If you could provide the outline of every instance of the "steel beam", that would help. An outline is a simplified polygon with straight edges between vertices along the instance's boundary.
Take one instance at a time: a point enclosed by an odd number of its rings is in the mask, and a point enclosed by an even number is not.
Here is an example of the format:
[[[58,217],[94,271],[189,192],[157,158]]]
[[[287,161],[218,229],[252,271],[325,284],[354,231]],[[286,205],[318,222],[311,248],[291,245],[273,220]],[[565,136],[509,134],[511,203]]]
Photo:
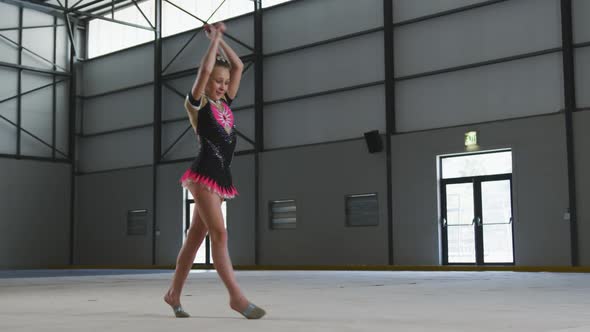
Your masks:
[[[76,153],[76,125],[77,101],[76,97],[77,93],[77,71],[78,59],[72,44],[69,50],[69,61],[71,76],[69,84],[69,106],[68,110],[69,114],[68,121],[68,152],[71,163],[70,182],[70,192],[71,196],[70,203],[70,252],[69,259],[70,265],[75,265],[75,247],[76,221],[75,217],[76,195],[76,174],[77,170]],[[74,24],[69,23],[69,27],[72,31],[73,40],[75,41],[75,28]]]
[[[573,113],[576,109],[575,81],[574,62],[573,29],[572,16],[572,4],[571,0],[560,0],[561,14],[562,50],[565,113],[566,148],[567,154],[568,180],[569,204],[570,226],[571,262],[572,266],[579,266],[579,258],[577,208],[575,161],[573,117]]]
[[[259,234],[261,212],[260,211],[260,164],[261,154],[264,150],[263,109],[264,105],[263,92],[263,20],[262,0],[254,0],[254,64],[255,68],[254,79],[254,89],[255,96],[254,100],[255,110],[255,144],[254,148],[255,154],[255,163],[254,167],[255,175],[254,185],[255,197],[254,240],[254,265],[259,264],[260,253]]]
[[[70,76],[70,73],[66,72],[62,72],[32,67],[19,64],[8,63],[4,62],[0,62],[0,67],[12,68],[15,69],[19,70],[35,72],[40,73],[52,75],[65,76]]]
[[[394,265],[394,250],[393,227],[393,200],[392,151],[391,141],[393,133],[395,135],[395,92],[394,69],[394,39],[393,16],[393,0],[383,0],[384,36],[384,42],[385,94],[385,111],[386,133],[386,168],[387,190],[387,228],[388,250],[388,261],[389,265]]]
[[[22,68],[18,68],[17,87],[17,93],[18,97],[17,102],[17,120],[16,124],[17,128],[16,156],[19,158],[21,154],[21,148],[22,114],[22,97],[21,99],[22,91]],[[18,57],[17,62],[18,66],[22,66],[22,40],[23,32],[20,28],[23,24],[23,7],[20,6],[18,16],[19,14],[18,22],[19,27],[18,34]]]
[[[155,0],[155,18],[154,41],[154,114],[153,142],[152,185],[152,236],[152,264],[156,266],[157,248],[157,234],[158,230],[157,219],[157,180],[158,168],[161,158],[161,151],[162,147],[161,143],[162,135],[162,49],[162,0]]]
[[[57,26],[59,27],[64,26],[66,25],[62,24],[57,24],[57,23],[53,25],[47,25],[29,26],[20,28],[21,29],[25,30],[26,29],[32,29],[47,28]],[[8,31],[19,30],[19,26],[14,28],[0,28],[0,32],[3,31]]]

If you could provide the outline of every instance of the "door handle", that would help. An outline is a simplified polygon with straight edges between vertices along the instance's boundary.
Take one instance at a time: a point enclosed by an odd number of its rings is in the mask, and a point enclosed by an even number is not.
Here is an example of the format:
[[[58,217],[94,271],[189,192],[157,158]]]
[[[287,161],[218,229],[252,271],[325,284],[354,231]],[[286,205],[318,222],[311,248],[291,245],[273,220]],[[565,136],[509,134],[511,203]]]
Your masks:
[[[446,218],[442,217],[441,219],[441,223],[442,227],[447,227],[447,222]]]

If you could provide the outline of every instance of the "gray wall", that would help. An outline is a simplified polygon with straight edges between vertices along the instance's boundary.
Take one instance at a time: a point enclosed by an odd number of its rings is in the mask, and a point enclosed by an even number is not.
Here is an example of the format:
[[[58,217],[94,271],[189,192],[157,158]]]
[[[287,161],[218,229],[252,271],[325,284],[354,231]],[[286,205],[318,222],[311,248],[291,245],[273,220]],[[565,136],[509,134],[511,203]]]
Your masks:
[[[563,115],[557,113],[564,108],[561,52],[411,79],[407,76],[556,48],[561,46],[559,0],[513,0],[395,28],[396,130],[399,134],[392,137],[393,155],[394,263],[401,265],[428,265],[440,263],[436,162],[437,155],[463,152],[462,136],[466,130],[477,129],[483,141],[480,149],[511,148],[514,154],[515,259],[517,265],[569,265],[569,225],[563,218],[568,198]],[[231,254],[235,264],[254,263],[254,226],[257,222],[261,264],[386,264],[388,256],[385,154],[368,154],[361,134],[369,130],[385,131],[383,81],[383,32],[378,31],[347,39],[264,58],[264,99],[265,147],[272,150],[260,154],[260,220],[254,220],[254,155],[236,157],[233,170],[240,197],[228,202],[228,226]],[[110,233],[97,228],[96,219],[101,219],[106,231],[118,232],[120,220],[117,213],[101,208],[96,216],[85,210],[95,200],[127,209],[138,201],[151,205],[151,167],[116,171],[116,169],[149,165],[152,160],[152,76],[153,47],[146,45],[85,62],[83,94],[89,96],[139,84],[149,85],[83,100],[82,129],[86,135],[138,125],[148,126],[118,133],[84,137],[79,140],[80,175],[79,194],[78,246],[84,247],[79,256],[92,265],[106,262],[95,234],[103,237]],[[264,11],[264,52],[268,54],[382,26],[382,1],[327,0],[294,2]],[[183,196],[178,179],[198,150],[193,133],[189,131],[163,159],[180,162],[158,166],[157,223],[160,233],[157,240],[156,257],[157,264],[173,264],[182,241]],[[380,222],[378,227],[350,228],[344,227],[344,195],[350,193],[379,192]],[[581,204],[588,198],[586,111],[575,114],[580,238],[588,233],[588,213]],[[188,127],[180,96],[164,86],[162,104],[164,123],[162,143],[164,151]],[[458,0],[433,3],[405,0],[394,0],[394,23],[485,1]],[[269,230],[268,202],[273,199],[295,198],[298,203],[298,228],[294,230]],[[253,68],[245,74],[236,107],[248,107],[236,112],[237,128],[249,137],[254,138],[253,75]],[[576,86],[579,107],[589,107],[590,57],[587,47],[576,49]],[[152,244],[131,245],[125,238],[117,238],[106,256],[128,249],[127,257],[108,259],[110,263],[149,263]],[[207,44],[200,34],[166,71],[166,75],[195,67]],[[587,1],[574,0],[575,42],[589,42]],[[252,46],[253,42],[251,15],[228,21],[229,31]],[[163,40],[165,66],[193,32],[186,32]],[[273,103],[281,99],[354,86],[361,83],[373,86],[315,97]],[[166,82],[184,94],[194,77],[190,75]],[[590,264],[590,249],[580,240],[581,263]],[[115,203],[105,194],[110,191],[126,193]],[[251,150],[253,146],[241,139],[237,150]],[[242,56],[250,52],[245,48],[232,44]],[[313,27],[324,24],[326,28],[319,31]]]
[[[65,265],[69,263],[70,249],[70,179],[71,167],[67,164],[22,160],[0,159],[0,268],[33,268],[48,267],[54,265]]]
[[[574,114],[575,152],[576,181],[577,197],[578,219],[579,234],[578,238],[579,248],[579,257],[581,265],[590,265],[590,244],[586,239],[590,238],[590,207],[587,203],[590,199],[590,155],[588,151],[590,151],[590,133],[588,129],[590,126],[590,111],[585,111]]]
[[[152,222],[153,218],[152,199],[152,167],[144,167],[135,169],[86,175],[77,177],[77,204],[76,247],[75,264],[90,265],[116,265],[143,264],[148,265],[152,263]],[[147,223],[147,235],[127,236],[127,211],[142,209],[148,210]]]
[[[586,111],[575,114],[574,119],[575,165],[576,169],[578,214],[580,257],[581,264],[586,265],[590,265],[590,246],[586,240],[590,234],[590,211],[585,203],[590,200],[590,156],[588,152],[590,149],[590,137],[588,131],[590,124],[590,114],[587,109],[590,109],[590,47],[576,49],[575,54],[575,69],[576,91],[577,104],[579,108],[585,108]],[[573,0],[574,40],[575,43],[586,43],[590,42],[590,2],[582,0]]]
[[[355,140],[349,142],[274,151],[263,153],[261,160],[261,190],[259,227],[260,231],[260,264],[322,264],[326,265],[359,264],[387,264],[387,208],[384,154],[369,154],[364,140]],[[379,225],[368,227],[347,227],[345,213],[345,195],[377,193],[379,202]],[[272,200],[295,199],[297,207],[297,229],[270,230],[269,204]]]
[[[68,264],[70,255],[70,239],[71,165],[61,162],[51,162],[53,150],[23,131],[21,132],[20,153],[21,160],[13,158],[17,153],[17,128],[5,120],[0,119],[0,213],[0,268],[37,268]],[[22,96],[20,111],[22,128],[51,145],[53,141],[53,88],[56,95],[55,120],[55,147],[64,154],[68,154],[68,85],[66,81]],[[52,70],[52,65],[39,58],[53,59],[54,41],[56,50],[56,62],[59,71],[68,71],[68,48],[66,44],[67,36],[64,27],[57,27],[55,41],[53,37],[53,28],[27,29],[22,30],[22,45],[31,51],[21,50],[6,38],[18,43],[18,30],[0,31],[4,38],[0,38],[0,62],[18,65],[19,51],[22,56],[22,65],[45,70]],[[18,92],[18,79],[21,78],[20,86],[22,94],[53,82],[52,75],[44,74],[1,66],[0,71],[0,101],[16,96]],[[0,3],[0,24],[2,28],[14,28],[19,26],[19,10],[16,6]],[[54,16],[24,8],[22,26],[50,25],[54,23]],[[16,124],[19,111],[17,98],[0,103],[0,115]],[[56,157],[62,159],[68,157],[58,153]],[[63,20],[58,19],[57,24],[64,24]],[[57,77],[58,82],[64,77]]]
[[[144,84],[148,84],[153,81],[153,47],[149,45],[143,45],[120,53],[95,59],[83,63],[80,69],[82,85],[81,95],[85,96],[78,115],[81,122],[80,132],[82,136],[77,139],[78,153],[78,171],[83,172],[92,172],[115,169],[151,165],[153,158],[153,131],[151,124],[153,120],[153,86],[149,85],[106,95],[104,93],[111,91]],[[97,134],[146,124],[150,126],[126,131],[99,135]]]
[[[562,217],[568,206],[567,173],[564,132],[565,128],[562,115],[547,116],[438,130],[398,135],[392,137],[393,155],[394,255],[396,263],[402,265],[436,265],[440,263],[439,233],[439,192],[437,166],[437,156],[464,152],[463,136],[466,131],[477,130],[480,138],[480,150],[511,148],[513,152],[513,198],[514,220],[514,247],[516,264],[524,266],[545,265],[570,265],[570,253],[569,224]]]
[[[378,31],[351,38],[264,58],[264,100],[268,102],[365,84],[376,84],[367,88],[272,104],[264,107],[264,148],[276,148],[359,138],[364,132],[376,129],[385,132],[383,87],[379,84],[384,78],[383,32]],[[263,46],[266,54],[282,51],[357,32],[373,29],[383,25],[382,1],[374,0],[363,2],[351,1],[328,0],[324,1],[298,1],[265,11],[264,18]],[[326,26],[318,32],[316,26]],[[292,19],[306,16],[306,20]],[[338,24],[326,24],[326,22],[338,22]]]
[[[255,183],[255,157],[251,155],[235,157],[232,163],[232,174],[235,185],[239,192],[239,196],[234,199],[227,201],[227,219],[228,243],[231,258],[233,264],[251,265],[255,263],[255,193],[254,189]]]
[[[175,264],[177,256],[183,242],[183,225],[185,221],[185,215],[184,196],[183,189],[178,180],[189,166],[189,162],[164,165],[158,167],[157,198],[158,205],[157,214],[157,223],[160,234],[157,238],[157,260],[158,264]]]
[[[550,54],[402,81],[396,82],[396,128],[398,132],[404,132],[542,114],[551,113],[563,108],[561,53],[557,52]],[[478,63],[555,48],[561,45],[560,33],[559,0],[519,0],[505,2],[395,28],[395,74],[397,78]],[[402,7],[402,13],[409,12],[410,1],[395,2]],[[411,2],[416,10],[423,9],[419,2]],[[458,6],[466,1],[453,1]]]

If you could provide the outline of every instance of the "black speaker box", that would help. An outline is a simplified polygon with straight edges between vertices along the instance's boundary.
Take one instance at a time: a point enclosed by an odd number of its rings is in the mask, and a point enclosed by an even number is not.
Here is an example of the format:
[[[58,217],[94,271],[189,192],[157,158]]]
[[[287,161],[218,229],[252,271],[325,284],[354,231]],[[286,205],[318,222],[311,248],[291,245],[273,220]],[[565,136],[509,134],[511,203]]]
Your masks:
[[[369,152],[370,153],[374,153],[381,152],[383,149],[383,144],[381,136],[378,131],[379,130],[375,130],[364,133],[364,135],[367,145]]]

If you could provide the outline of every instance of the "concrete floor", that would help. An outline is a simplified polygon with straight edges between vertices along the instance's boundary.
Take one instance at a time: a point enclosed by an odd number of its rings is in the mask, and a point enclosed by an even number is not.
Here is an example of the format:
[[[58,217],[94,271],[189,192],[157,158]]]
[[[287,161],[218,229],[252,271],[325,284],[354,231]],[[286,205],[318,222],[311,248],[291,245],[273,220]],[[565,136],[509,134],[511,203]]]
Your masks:
[[[228,308],[225,290],[214,271],[196,271],[190,274],[182,301],[184,308],[194,316],[188,319],[176,319],[167,305],[161,300],[172,276],[169,271],[34,271],[3,271],[0,275],[0,331],[83,331],[286,331],[438,331],[545,331],[590,332],[590,274],[523,273],[513,272],[377,272],[237,271],[238,280],[251,300],[267,310],[269,315],[258,321],[248,321]]]

